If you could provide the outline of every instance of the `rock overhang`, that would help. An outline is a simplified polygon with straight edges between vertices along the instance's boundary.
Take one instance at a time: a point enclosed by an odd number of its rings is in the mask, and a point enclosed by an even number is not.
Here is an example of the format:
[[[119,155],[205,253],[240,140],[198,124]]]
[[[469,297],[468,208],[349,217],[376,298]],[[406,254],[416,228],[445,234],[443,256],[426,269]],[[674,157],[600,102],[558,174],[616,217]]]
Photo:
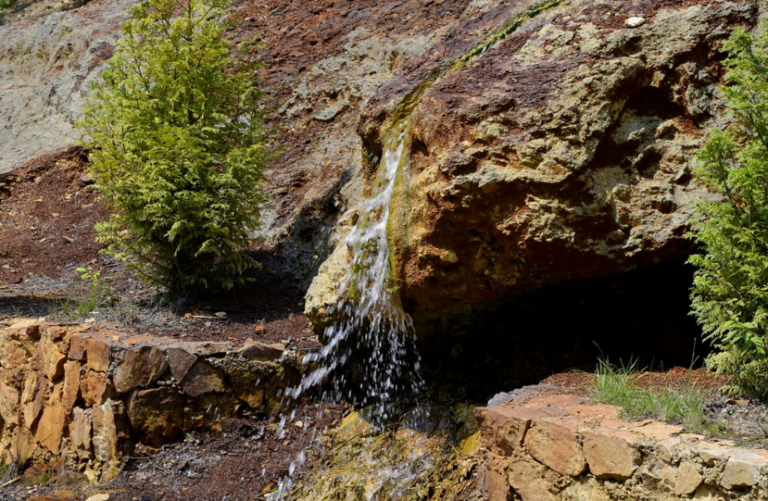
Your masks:
[[[404,178],[405,203],[393,209],[394,248],[400,267],[396,270],[405,303],[413,308],[428,310],[480,302],[566,280],[607,275],[691,253],[694,247],[685,237],[698,200],[710,196],[690,181],[694,157],[720,110],[717,89],[724,71],[718,64],[720,44],[733,26],[753,24],[757,10],[755,2],[698,2],[654,3],[642,12],[645,24],[629,28],[623,22],[627,12],[605,2],[575,2],[542,13],[465,69],[443,77],[429,89],[414,110],[411,131],[415,145]],[[594,23],[596,14],[615,20],[611,23]]]

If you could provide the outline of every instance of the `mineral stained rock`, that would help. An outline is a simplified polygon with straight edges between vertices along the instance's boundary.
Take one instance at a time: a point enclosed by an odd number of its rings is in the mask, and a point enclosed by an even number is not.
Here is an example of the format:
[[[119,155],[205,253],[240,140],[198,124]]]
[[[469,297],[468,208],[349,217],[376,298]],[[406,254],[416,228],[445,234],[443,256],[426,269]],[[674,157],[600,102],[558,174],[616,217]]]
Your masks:
[[[721,44],[735,26],[754,26],[761,9],[755,0],[711,1],[653,1],[623,2],[574,0],[539,10],[531,2],[501,2],[493,11],[497,19],[519,20],[504,38],[468,36],[472,44],[445,43],[413,64],[410,73],[387,83],[369,102],[358,129],[369,151],[377,154],[397,104],[437,66],[464,59],[456,71],[446,71],[431,84],[413,110],[406,142],[408,161],[400,176],[389,226],[395,269],[405,307],[411,311],[442,311],[471,303],[481,303],[564,280],[605,276],[691,253],[692,245],[685,237],[698,199],[709,196],[690,181],[695,153],[723,113],[717,90],[723,79]],[[335,301],[336,285],[345,272],[346,249],[339,245],[309,290],[307,310],[318,321]],[[469,59],[473,47],[479,47],[482,54]]]

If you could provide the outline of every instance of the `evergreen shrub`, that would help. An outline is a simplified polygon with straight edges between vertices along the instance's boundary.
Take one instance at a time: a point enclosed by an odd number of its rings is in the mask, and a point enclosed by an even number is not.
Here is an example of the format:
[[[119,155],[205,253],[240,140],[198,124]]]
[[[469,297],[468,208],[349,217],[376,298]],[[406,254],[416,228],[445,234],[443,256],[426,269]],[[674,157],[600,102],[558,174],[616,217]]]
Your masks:
[[[258,264],[245,252],[258,225],[265,198],[262,188],[264,167],[275,151],[269,129],[264,126],[264,111],[260,103],[261,94],[255,74],[259,67],[250,54],[255,49],[253,40],[239,45],[241,58],[232,57],[232,43],[225,37],[231,22],[226,21],[228,0],[148,0],[132,7],[114,54],[94,86],[81,125],[87,138],[96,185],[111,211],[111,218],[97,226],[99,241],[108,245],[104,251],[125,262],[152,284],[165,287],[173,295],[191,295],[205,291],[228,289],[246,280],[242,273]]]

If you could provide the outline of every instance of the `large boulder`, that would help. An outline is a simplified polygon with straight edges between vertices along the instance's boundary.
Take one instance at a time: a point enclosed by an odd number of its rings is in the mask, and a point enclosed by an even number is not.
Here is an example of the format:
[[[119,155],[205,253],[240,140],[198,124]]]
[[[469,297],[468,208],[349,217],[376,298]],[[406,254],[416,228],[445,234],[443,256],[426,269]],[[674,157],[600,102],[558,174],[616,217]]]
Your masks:
[[[413,109],[405,142],[408,161],[401,172],[389,226],[395,276],[399,279],[403,301],[410,311],[443,310],[471,303],[479,303],[565,280],[603,276],[690,254],[693,245],[685,238],[698,199],[709,196],[691,181],[694,155],[723,109],[716,92],[723,77],[721,43],[736,25],[754,26],[760,11],[756,0],[630,2],[575,0],[539,10],[526,1],[497,7],[505,14],[495,28],[497,34],[510,25],[504,36],[468,36],[465,46],[446,44],[439,62],[425,56],[408,76],[390,81],[370,102],[359,128],[369,152],[377,154],[400,102],[413,97],[418,84],[429,86]],[[337,249],[309,291],[307,311],[317,320],[335,300],[335,285],[347,266],[345,249]],[[433,82],[425,78],[442,66],[442,75]]]

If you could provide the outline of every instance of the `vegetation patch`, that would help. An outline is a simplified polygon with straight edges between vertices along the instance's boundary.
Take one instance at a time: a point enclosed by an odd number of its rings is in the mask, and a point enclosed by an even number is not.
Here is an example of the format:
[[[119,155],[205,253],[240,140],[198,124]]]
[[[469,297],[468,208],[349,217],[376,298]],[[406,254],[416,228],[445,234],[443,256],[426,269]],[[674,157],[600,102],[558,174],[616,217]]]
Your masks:
[[[681,424],[691,431],[696,432],[706,431],[711,424],[705,415],[705,403],[714,396],[713,391],[699,387],[695,382],[685,382],[677,388],[663,387],[644,387],[637,383],[641,373],[635,360],[626,365],[617,366],[604,359],[598,361],[592,396],[598,402],[621,407],[629,418],[652,418]]]
[[[765,400],[768,396],[768,120],[768,28],[764,23],[755,35],[741,28],[736,29],[724,46],[728,56],[724,63],[728,71],[726,83],[721,92],[728,106],[728,126],[713,130],[705,147],[698,155],[699,165],[696,175],[698,181],[717,196],[714,200],[701,202],[698,208],[701,219],[695,224],[692,237],[706,252],[691,257],[690,262],[698,268],[692,289],[692,313],[702,326],[705,336],[718,351],[707,360],[709,366],[731,378],[727,390],[732,394]]]
[[[709,437],[726,438],[743,445],[765,447],[768,442],[768,411],[762,403],[728,398],[722,394],[722,390],[702,381],[695,373],[700,371],[687,370],[687,376],[674,375],[666,386],[662,381],[665,375],[646,372],[639,368],[636,360],[632,360],[627,364],[615,365],[602,358],[594,375],[590,396],[597,402],[622,407],[624,418],[634,420],[653,419],[683,426],[687,432],[699,434]]]
[[[255,75],[259,66],[251,57],[235,60],[221,19],[227,14],[228,0],[150,0],[133,7],[114,55],[94,87],[81,124],[92,148],[90,156],[95,183],[112,214],[110,220],[96,225],[100,242],[108,246],[105,252],[124,262],[152,285],[163,287],[175,296],[189,296],[205,291],[228,289],[250,280],[242,274],[258,265],[244,250],[250,246],[253,232],[258,228],[265,195],[262,189],[263,169],[275,152],[269,131],[263,126],[265,113]],[[252,51],[255,46],[252,40],[236,47],[243,52]]]

